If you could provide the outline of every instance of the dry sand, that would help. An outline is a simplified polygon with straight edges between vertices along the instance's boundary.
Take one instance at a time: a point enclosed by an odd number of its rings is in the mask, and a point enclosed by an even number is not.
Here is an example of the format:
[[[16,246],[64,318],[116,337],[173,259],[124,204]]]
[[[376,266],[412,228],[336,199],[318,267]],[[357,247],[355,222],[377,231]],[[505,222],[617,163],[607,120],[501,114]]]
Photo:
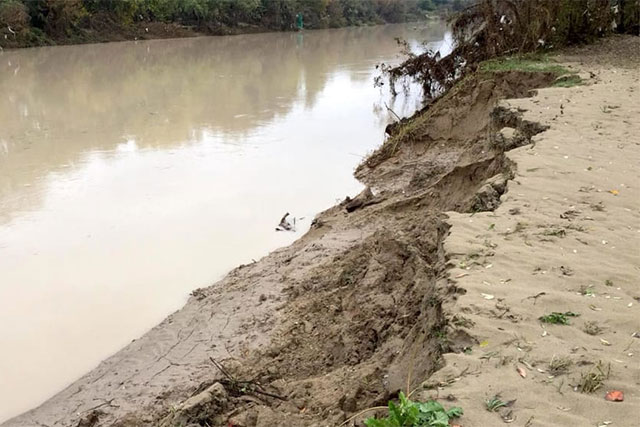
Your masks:
[[[461,86],[414,121],[401,144],[385,144],[356,173],[376,190],[323,212],[305,237],[253,264],[240,267],[214,286],[196,291],[185,307],[41,406],[6,423],[2,426],[87,426],[205,425],[266,426],[337,426],[363,408],[383,404],[405,386],[421,389],[413,397],[448,399],[466,411],[459,423],[467,427],[500,425],[507,421],[520,426],[633,426],[640,409],[640,318],[639,311],[640,225],[639,161],[638,38],[614,39],[566,58],[586,77],[585,86],[543,89],[534,97],[507,101],[491,116],[500,97],[522,97],[534,86],[551,82],[549,76],[509,73],[486,79],[484,75]],[[589,395],[574,391],[582,373],[591,371],[598,361],[611,370],[602,387]],[[236,379],[255,378],[268,393],[284,396],[284,400],[237,388],[211,364],[211,357],[222,362]],[[566,325],[544,325],[537,318],[554,311],[580,313]],[[514,404],[495,413],[486,411],[484,401],[497,394]],[[625,392],[625,402],[606,402],[603,394],[612,388]],[[570,359],[567,370],[551,376],[549,362]],[[595,336],[584,332],[586,322],[594,322],[603,330]],[[500,197],[502,203],[494,212],[464,213],[495,208]],[[503,178],[513,176],[505,192]],[[536,143],[505,153],[508,149],[528,143]]]
[[[505,108],[525,110],[523,118],[550,126],[548,131],[534,137],[535,144],[511,151],[507,156],[517,164],[517,171],[496,211],[474,215],[450,213],[451,234],[445,241],[454,280],[467,293],[444,309],[456,315],[455,323],[469,322],[467,330],[476,340],[469,353],[445,354],[446,367],[429,380],[431,384],[454,382],[437,390],[440,397],[451,395],[466,412],[461,422],[465,427],[501,425],[501,416],[519,426],[636,426],[640,424],[640,127],[640,90],[637,58],[618,58],[617,66],[603,58],[582,56],[583,63],[569,62],[587,78],[586,86],[541,89],[535,98],[503,101]],[[592,394],[575,392],[582,375],[593,370],[598,361],[611,373],[600,388]],[[546,325],[537,319],[544,314],[571,311],[581,315],[570,319],[570,325]],[[493,413],[485,409],[485,401],[498,393],[504,402],[517,399],[512,406]],[[610,390],[624,391],[624,402],[607,402],[604,395]],[[563,372],[551,373],[549,364],[557,365],[559,360],[569,360],[572,364]],[[601,327],[601,333],[585,332],[588,325]],[[522,378],[517,369],[522,369],[527,378]],[[563,60],[577,60],[574,55]]]

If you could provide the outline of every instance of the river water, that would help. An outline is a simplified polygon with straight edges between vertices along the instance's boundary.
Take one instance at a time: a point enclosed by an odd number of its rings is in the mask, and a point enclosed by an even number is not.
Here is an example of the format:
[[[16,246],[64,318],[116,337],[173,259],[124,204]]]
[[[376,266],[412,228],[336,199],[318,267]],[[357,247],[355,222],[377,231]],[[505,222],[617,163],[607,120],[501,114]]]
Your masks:
[[[383,142],[383,128],[391,120],[385,102],[398,114],[410,114],[416,106],[413,98],[390,99],[372,84],[377,63],[397,61],[399,49],[393,38],[403,37],[416,47],[423,40],[437,48],[446,30],[441,23],[419,24],[283,33],[28,49],[0,52],[0,422],[43,401],[181,306],[194,288],[210,285],[234,266],[256,259],[302,235],[315,214],[362,188],[351,173],[362,157]],[[296,217],[297,232],[275,232],[275,227],[286,210]]]

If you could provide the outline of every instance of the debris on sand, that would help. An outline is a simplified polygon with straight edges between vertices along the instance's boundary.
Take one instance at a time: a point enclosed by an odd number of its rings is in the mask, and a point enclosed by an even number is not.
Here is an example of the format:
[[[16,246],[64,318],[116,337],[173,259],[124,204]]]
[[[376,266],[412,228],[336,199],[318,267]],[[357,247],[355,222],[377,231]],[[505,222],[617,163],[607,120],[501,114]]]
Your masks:
[[[584,393],[592,393],[601,388],[605,380],[609,378],[611,368],[610,363],[606,368],[600,360],[589,372],[582,373],[578,385],[574,387],[575,390]]]
[[[353,199],[347,196],[344,202],[345,204],[345,209],[350,213],[368,206],[378,203],[382,202],[382,199],[374,195],[370,187],[367,187]]]
[[[613,390],[606,393],[605,398],[606,400],[616,402],[620,402],[624,401],[624,395],[622,391],[617,390]]]

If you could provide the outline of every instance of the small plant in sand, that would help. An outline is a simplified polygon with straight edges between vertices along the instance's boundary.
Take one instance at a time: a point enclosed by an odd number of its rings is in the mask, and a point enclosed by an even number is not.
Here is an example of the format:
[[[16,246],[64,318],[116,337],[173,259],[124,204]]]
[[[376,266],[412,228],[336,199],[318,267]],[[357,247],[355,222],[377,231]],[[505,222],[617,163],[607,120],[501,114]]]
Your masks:
[[[367,427],[448,427],[451,419],[459,417],[463,414],[463,410],[458,407],[453,407],[447,410],[439,403],[435,401],[419,402],[415,402],[410,400],[400,391],[398,405],[390,401],[388,405],[389,407],[389,413],[387,417],[379,419],[371,417],[364,422]]]
[[[588,296],[595,297],[595,294],[593,285],[581,285],[580,290],[579,288],[579,293],[584,296]]]
[[[553,375],[558,375],[566,373],[571,366],[573,365],[573,361],[568,357],[558,357],[554,355],[549,363],[549,372]]]
[[[485,401],[485,405],[486,409],[490,412],[497,412],[500,408],[505,407],[507,406],[507,402],[505,402],[501,399],[499,394],[497,394],[490,398]]]
[[[575,388],[582,393],[592,393],[596,391],[602,387],[604,381],[609,377],[610,371],[610,365],[607,366],[605,371],[605,367],[600,360],[591,370],[587,372],[582,374],[579,383]]]
[[[549,314],[539,317],[539,320],[544,323],[556,324],[563,325],[569,325],[569,317],[576,317],[580,314],[568,311],[563,313],[559,312],[553,312]]]
[[[583,329],[585,333],[595,336],[595,335],[599,335],[603,330],[604,329],[600,327],[597,322],[593,321],[586,321],[584,325]]]

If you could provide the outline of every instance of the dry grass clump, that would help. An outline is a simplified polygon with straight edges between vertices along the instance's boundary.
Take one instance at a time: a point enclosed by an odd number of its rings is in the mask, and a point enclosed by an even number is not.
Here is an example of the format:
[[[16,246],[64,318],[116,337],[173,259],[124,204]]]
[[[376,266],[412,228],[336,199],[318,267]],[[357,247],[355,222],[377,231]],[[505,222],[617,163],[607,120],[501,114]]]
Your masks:
[[[605,380],[608,379],[610,372],[610,364],[605,368],[605,367],[600,360],[591,370],[582,374],[578,384],[575,388],[582,393],[592,393],[596,391],[601,388]]]
[[[566,373],[573,364],[573,361],[568,357],[558,357],[554,355],[549,363],[548,368],[549,366],[549,372],[553,375],[558,375]]]
[[[583,327],[584,332],[588,334],[593,336],[598,335],[603,332],[603,328],[600,327],[597,322],[593,321],[586,321]]]

